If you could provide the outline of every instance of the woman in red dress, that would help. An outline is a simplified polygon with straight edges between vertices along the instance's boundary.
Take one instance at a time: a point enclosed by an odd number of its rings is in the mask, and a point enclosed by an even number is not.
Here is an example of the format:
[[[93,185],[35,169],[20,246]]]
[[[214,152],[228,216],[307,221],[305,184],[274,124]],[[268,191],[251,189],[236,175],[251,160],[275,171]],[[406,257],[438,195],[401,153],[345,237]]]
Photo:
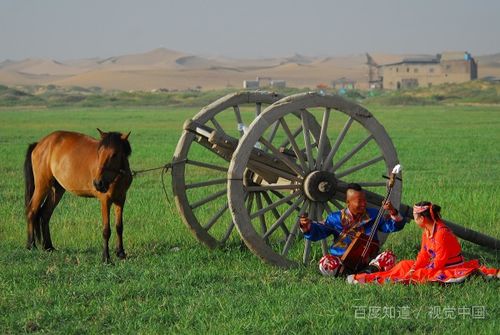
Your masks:
[[[383,272],[363,273],[348,276],[347,281],[352,284],[363,283],[388,283],[392,282],[411,283],[437,282],[446,283],[455,283],[464,281],[470,275],[477,272],[487,277],[494,278],[500,278],[499,270],[481,266],[477,260],[464,261],[460,245],[454,234],[442,221],[440,215],[440,206],[427,202],[420,202],[413,207],[413,213],[414,219],[418,226],[423,229],[421,248],[416,260],[405,260],[398,263],[391,269]]]

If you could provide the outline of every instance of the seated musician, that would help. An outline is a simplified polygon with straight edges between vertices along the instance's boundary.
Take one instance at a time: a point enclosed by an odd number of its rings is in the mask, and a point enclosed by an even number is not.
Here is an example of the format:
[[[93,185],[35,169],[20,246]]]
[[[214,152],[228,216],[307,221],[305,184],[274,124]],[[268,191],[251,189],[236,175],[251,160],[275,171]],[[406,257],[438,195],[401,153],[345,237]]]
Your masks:
[[[365,283],[386,283],[390,282],[411,283],[435,282],[448,283],[455,283],[464,281],[470,274],[479,273],[488,278],[500,277],[499,270],[481,266],[477,260],[465,261],[462,255],[460,244],[454,234],[441,219],[440,211],[441,207],[426,201],[415,204],[413,208],[414,220],[423,231],[422,236],[421,248],[416,260],[403,260],[387,271],[351,275],[346,278],[350,284]]]
[[[349,184],[346,193],[346,200],[347,208],[340,211],[330,213],[324,222],[317,222],[305,217],[300,217],[300,228],[303,233],[305,238],[313,241],[317,241],[325,238],[330,235],[334,236],[333,243],[329,250],[330,254],[322,257],[319,264],[320,271],[323,275],[336,276],[341,266],[342,257],[352,242],[356,233],[361,232],[361,238],[366,240],[372,231],[373,225],[378,213],[378,209],[372,208],[366,208],[366,197],[364,192],[359,184]],[[405,220],[392,205],[388,200],[382,207],[388,211],[389,215],[383,216],[380,220],[377,230],[384,233],[390,233],[402,230],[406,222]],[[385,251],[369,261],[354,270],[343,268],[348,272],[356,272],[361,270],[368,272],[387,270],[394,266],[395,262],[395,257],[392,251]],[[375,253],[369,256],[375,256],[378,252],[378,240],[376,232],[374,232],[374,241]],[[353,256],[359,258],[359,254]]]

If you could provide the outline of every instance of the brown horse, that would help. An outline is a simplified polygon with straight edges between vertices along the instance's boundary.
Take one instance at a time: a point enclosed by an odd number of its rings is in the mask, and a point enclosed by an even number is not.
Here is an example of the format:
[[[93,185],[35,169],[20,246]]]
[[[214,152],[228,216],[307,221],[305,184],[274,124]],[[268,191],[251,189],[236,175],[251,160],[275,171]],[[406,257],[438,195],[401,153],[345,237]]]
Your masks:
[[[35,237],[42,243],[45,250],[54,250],[50,236],[49,221],[54,210],[66,190],[82,197],[94,197],[100,200],[103,226],[103,262],[110,262],[108,242],[111,234],[110,225],[110,208],[113,203],[115,207],[116,230],[117,234],[116,255],[122,259],[126,257],[122,238],[123,228],[122,215],[127,191],[132,181],[132,176],[128,160],[132,150],[128,140],[129,133],[125,135],[115,132],[103,132],[98,129],[102,139],[98,140],[83,134],[65,131],[56,131],[43,138],[37,143],[31,144],[28,148],[24,165],[25,183],[25,201],[27,221],[27,248],[31,250],[35,246]]]

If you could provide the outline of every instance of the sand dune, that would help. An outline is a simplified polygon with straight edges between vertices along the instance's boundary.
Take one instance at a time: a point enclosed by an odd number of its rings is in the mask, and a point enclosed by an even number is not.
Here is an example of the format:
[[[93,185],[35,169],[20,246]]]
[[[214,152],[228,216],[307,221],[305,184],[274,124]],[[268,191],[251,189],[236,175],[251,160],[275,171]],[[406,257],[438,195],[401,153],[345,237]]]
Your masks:
[[[104,59],[97,58],[62,61],[46,59],[28,59],[17,61],[7,60],[0,63],[0,84],[13,86],[18,85],[43,85],[52,84],[64,86],[77,86],[88,87],[97,86],[110,90],[151,90],[160,88],[175,89],[179,90],[200,87],[204,89],[216,89],[228,87],[242,87],[243,80],[253,80],[259,77],[267,77],[277,80],[285,80],[288,86],[313,88],[320,84],[330,85],[333,80],[345,77],[366,84],[368,73],[365,54],[361,54],[338,57],[312,57],[296,54],[288,57],[261,59],[234,59],[222,57],[205,57],[183,53],[178,51],[161,48],[146,53],[117,56]],[[477,57],[480,77],[491,76],[500,76],[500,54]],[[375,53],[371,57],[380,65],[401,61],[406,56]]]

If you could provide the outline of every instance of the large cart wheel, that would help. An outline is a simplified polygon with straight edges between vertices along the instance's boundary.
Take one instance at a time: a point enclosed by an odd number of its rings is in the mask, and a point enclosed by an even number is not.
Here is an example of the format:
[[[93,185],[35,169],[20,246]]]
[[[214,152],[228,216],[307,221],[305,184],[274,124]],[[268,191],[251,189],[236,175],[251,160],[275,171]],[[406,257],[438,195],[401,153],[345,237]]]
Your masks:
[[[380,123],[365,108],[337,96],[306,93],[284,98],[270,106],[252,122],[247,133],[242,137],[230,163],[228,174],[228,195],[231,214],[244,241],[251,250],[265,261],[283,267],[297,266],[299,260],[306,264],[329,251],[326,242],[322,240],[321,249],[307,240],[302,240],[298,224],[298,216],[304,213],[317,220],[325,217],[326,213],[343,208],[347,183],[357,182],[366,189],[368,207],[379,207],[386,192],[384,174],[388,174],[398,162],[397,154],[390,138]],[[256,145],[262,146],[274,154],[277,161],[288,169],[277,182],[269,182],[265,185],[249,185],[247,175],[255,164],[253,149]],[[303,135],[295,137],[290,130],[297,126],[296,114],[306,116],[305,109],[321,122],[320,136],[316,139],[311,135],[310,118],[304,117],[298,120]],[[260,207],[246,205],[245,200],[253,194],[260,194],[261,198],[270,198],[270,203]],[[401,183],[397,181],[392,191],[391,200],[397,208],[401,199]],[[274,133],[273,140],[267,141],[268,133]]]
[[[206,140],[211,130],[216,130],[219,135],[224,134],[236,139],[240,138],[246,130],[247,126],[268,106],[281,98],[278,94],[267,92],[240,92],[225,96],[203,108],[190,120],[186,123],[174,154],[172,170],[172,182],[176,205],[182,217],[184,222],[197,239],[212,248],[222,245],[230,238],[234,229],[234,224],[228,210],[227,195],[227,171],[232,152],[218,149],[211,143]],[[193,130],[192,124],[197,124],[197,128]]]

